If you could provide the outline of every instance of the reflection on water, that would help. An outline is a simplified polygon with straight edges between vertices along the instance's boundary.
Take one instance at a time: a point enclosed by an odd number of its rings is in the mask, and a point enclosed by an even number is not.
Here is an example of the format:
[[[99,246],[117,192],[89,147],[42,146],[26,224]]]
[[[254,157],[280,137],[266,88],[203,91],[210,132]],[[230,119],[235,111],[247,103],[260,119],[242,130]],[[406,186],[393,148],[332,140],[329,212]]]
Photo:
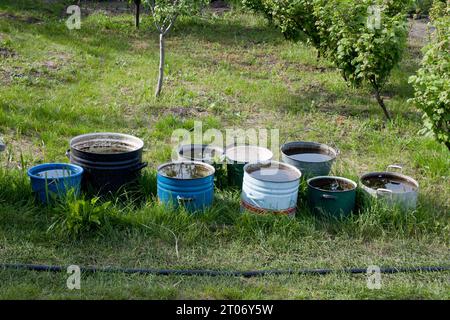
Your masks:
[[[72,171],[71,170],[63,169],[53,169],[55,170],[50,170],[42,171],[36,174],[36,176],[43,178],[50,179],[55,179],[64,178],[68,177],[72,175]]]
[[[175,163],[166,166],[160,169],[160,173],[167,177],[171,178],[184,179],[196,179],[206,177],[210,175],[211,171],[206,167],[202,165],[197,164],[185,163]]]

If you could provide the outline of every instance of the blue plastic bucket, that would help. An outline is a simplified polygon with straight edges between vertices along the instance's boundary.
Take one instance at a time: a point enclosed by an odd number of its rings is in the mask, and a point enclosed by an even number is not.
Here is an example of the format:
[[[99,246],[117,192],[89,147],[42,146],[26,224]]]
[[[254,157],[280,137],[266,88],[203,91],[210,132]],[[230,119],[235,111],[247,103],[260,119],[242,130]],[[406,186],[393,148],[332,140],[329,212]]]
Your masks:
[[[211,165],[200,162],[186,161],[188,162],[174,162],[163,164],[158,168],[157,179],[157,190],[159,201],[164,204],[176,207],[184,206],[188,212],[202,211],[212,205],[214,196],[214,177],[215,169]]]
[[[50,164],[44,164],[33,167],[28,170],[28,175],[30,178],[32,189],[36,196],[42,203],[46,203],[55,195],[58,197],[63,197],[72,188],[77,196],[80,192],[81,182],[83,172],[83,168],[77,165],[60,163],[52,163]]]

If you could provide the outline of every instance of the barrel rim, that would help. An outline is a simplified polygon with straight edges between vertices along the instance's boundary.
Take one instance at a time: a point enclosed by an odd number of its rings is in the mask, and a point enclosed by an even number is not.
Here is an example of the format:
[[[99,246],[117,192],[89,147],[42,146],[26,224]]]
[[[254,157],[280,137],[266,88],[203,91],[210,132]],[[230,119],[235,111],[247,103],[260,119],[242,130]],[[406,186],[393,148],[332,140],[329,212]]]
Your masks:
[[[360,177],[360,183],[363,187],[374,191],[375,192],[378,190],[368,186],[364,183],[364,179],[366,179],[373,176],[377,176],[378,177],[379,175],[395,177],[402,180],[406,181],[414,186],[415,189],[413,191],[401,192],[390,190],[395,194],[407,194],[412,192],[415,193],[419,191],[419,183],[413,178],[409,176],[400,173],[394,172],[383,171],[381,172],[371,172],[364,174]]]
[[[339,154],[338,150],[326,144],[317,142],[309,141],[293,141],[285,143],[284,143],[280,148],[282,155],[287,157],[292,160],[295,161],[303,163],[321,163],[333,161],[337,158]],[[327,150],[332,151],[332,154],[328,154],[331,158],[332,159],[322,161],[312,162],[308,162],[302,161],[295,159],[290,155],[286,154],[287,149],[295,145],[302,145],[302,144],[306,146],[306,145],[310,145],[315,147],[327,149]]]
[[[356,182],[350,179],[344,177],[334,176],[316,176],[318,177],[314,177],[307,180],[307,186],[311,188],[322,192],[337,193],[344,193],[354,191],[357,189],[358,185]],[[321,179],[334,179],[344,181],[350,183],[353,187],[352,189],[346,190],[325,190],[311,185],[311,181],[312,182],[316,180],[320,180]]]
[[[55,180],[66,179],[70,178],[70,179],[79,177],[84,173],[84,169],[80,166],[74,164],[62,163],[46,163],[38,165],[32,167],[28,169],[27,173],[29,177],[34,179],[41,180]],[[40,172],[47,170],[58,169],[63,169],[65,168],[70,168],[70,170],[75,173],[67,177],[55,178],[51,178],[51,179],[44,177],[43,177],[36,175],[39,171]]]
[[[168,162],[160,165],[157,169],[157,175],[168,179],[184,181],[199,180],[203,179],[208,178],[214,175],[216,170],[213,166],[207,163],[202,162],[198,161],[171,161],[173,162]],[[186,179],[174,177],[169,177],[160,173],[161,169],[162,169],[167,166],[171,165],[175,165],[177,164],[193,164],[203,166],[209,169],[210,170],[210,174],[206,176],[198,178],[192,178]]]
[[[298,181],[302,178],[302,174],[300,170],[294,166],[291,165],[286,163],[273,160],[269,160],[268,162],[249,163],[244,166],[244,173],[248,175],[250,177],[256,180],[264,182],[280,184],[287,183],[291,183],[297,181]],[[272,181],[257,179],[251,176],[249,172],[246,170],[253,166],[257,166],[268,165],[272,166],[273,164],[281,166],[284,166],[294,171],[298,174],[298,178],[290,180],[284,181]]]
[[[251,163],[255,163],[255,162],[244,162],[232,158],[229,154],[230,150],[232,150],[241,147],[248,147],[253,148],[267,152],[270,157],[265,157],[268,159],[263,159],[256,161],[257,164],[259,162],[265,162],[272,161],[274,155],[272,151],[269,149],[264,147],[253,145],[241,144],[243,145],[233,145],[228,147],[224,150],[224,154],[227,160],[229,160],[233,162],[234,163],[244,163],[246,164]]]
[[[125,141],[134,142],[133,145],[134,149],[126,152],[115,153],[111,155],[126,154],[138,151],[144,148],[144,144],[143,140],[137,137],[127,134],[122,133],[104,132],[98,132],[94,133],[83,134],[78,136],[71,139],[69,143],[71,149],[84,153],[96,155],[100,153],[84,151],[76,148],[76,144],[82,142],[85,138],[87,143],[91,137],[94,141],[96,137],[105,136],[110,136],[115,137],[113,136],[124,138]],[[111,154],[106,154],[109,155]]]

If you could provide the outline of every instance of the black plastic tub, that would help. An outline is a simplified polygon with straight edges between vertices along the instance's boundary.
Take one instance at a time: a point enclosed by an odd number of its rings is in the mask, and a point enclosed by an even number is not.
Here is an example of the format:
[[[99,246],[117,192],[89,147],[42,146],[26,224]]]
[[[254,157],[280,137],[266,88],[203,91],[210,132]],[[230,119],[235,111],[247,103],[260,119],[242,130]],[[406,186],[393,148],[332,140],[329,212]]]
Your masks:
[[[75,137],[70,142],[70,148],[68,155],[71,163],[81,166],[85,170],[82,186],[84,191],[94,192],[100,194],[104,194],[119,191],[122,187],[132,184],[139,178],[142,169],[146,167],[148,163],[142,162],[142,155],[144,144],[142,140],[133,136],[115,133],[94,133]]]

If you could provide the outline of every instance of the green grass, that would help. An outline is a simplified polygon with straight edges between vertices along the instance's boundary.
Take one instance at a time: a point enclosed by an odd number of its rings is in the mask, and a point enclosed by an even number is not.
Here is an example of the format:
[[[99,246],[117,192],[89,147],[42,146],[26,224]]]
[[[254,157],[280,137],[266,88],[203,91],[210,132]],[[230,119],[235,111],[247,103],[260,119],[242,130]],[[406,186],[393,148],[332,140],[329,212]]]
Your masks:
[[[167,80],[160,100],[153,97],[157,74],[158,54],[157,35],[146,17],[140,31],[134,30],[132,15],[106,15],[98,13],[84,17],[81,30],[68,31],[64,26],[63,5],[41,5],[35,1],[7,1],[0,3],[0,47],[7,49],[8,55],[0,56],[0,132],[9,147],[0,157],[0,262],[21,263],[167,268],[200,268],[232,270],[368,267],[373,264],[383,266],[449,265],[449,151],[428,137],[420,136],[421,114],[406,102],[413,92],[407,81],[418,65],[417,48],[410,48],[401,66],[394,72],[386,90],[387,104],[395,116],[392,123],[384,124],[381,111],[367,88],[349,89],[327,60],[317,61],[315,51],[304,45],[287,42],[261,18],[245,13],[233,12],[223,15],[181,19],[167,39]],[[358,196],[358,212],[346,221],[334,222],[311,215],[305,207],[303,193],[297,218],[259,217],[239,213],[239,193],[228,190],[218,190],[214,207],[203,215],[192,215],[160,207],[155,201],[155,167],[170,159],[172,130],[179,128],[191,129],[195,120],[203,121],[204,128],[280,128],[282,140],[310,140],[336,144],[342,152],[332,172],[355,179],[365,172],[383,170],[388,164],[402,163],[407,174],[417,178],[421,186],[419,210],[407,214],[377,206],[365,206]],[[449,299],[449,272],[385,275],[382,290],[367,290],[365,276],[352,276],[338,273],[326,276],[286,276],[248,279],[234,278],[163,277],[113,274],[82,275],[82,291],[73,292],[65,288],[66,274],[0,271],[0,299],[25,298],[110,298],[114,299],[145,298],[167,299],[182,298],[253,299],[340,298]],[[116,218],[107,220],[98,231],[75,238],[48,230],[54,219],[70,212],[64,205],[56,210],[35,204],[24,169],[34,164],[50,161],[66,161],[64,154],[70,137],[94,131],[117,131],[140,136],[146,143],[145,160],[151,164],[138,191],[112,203]],[[179,256],[175,247],[177,238]]]

